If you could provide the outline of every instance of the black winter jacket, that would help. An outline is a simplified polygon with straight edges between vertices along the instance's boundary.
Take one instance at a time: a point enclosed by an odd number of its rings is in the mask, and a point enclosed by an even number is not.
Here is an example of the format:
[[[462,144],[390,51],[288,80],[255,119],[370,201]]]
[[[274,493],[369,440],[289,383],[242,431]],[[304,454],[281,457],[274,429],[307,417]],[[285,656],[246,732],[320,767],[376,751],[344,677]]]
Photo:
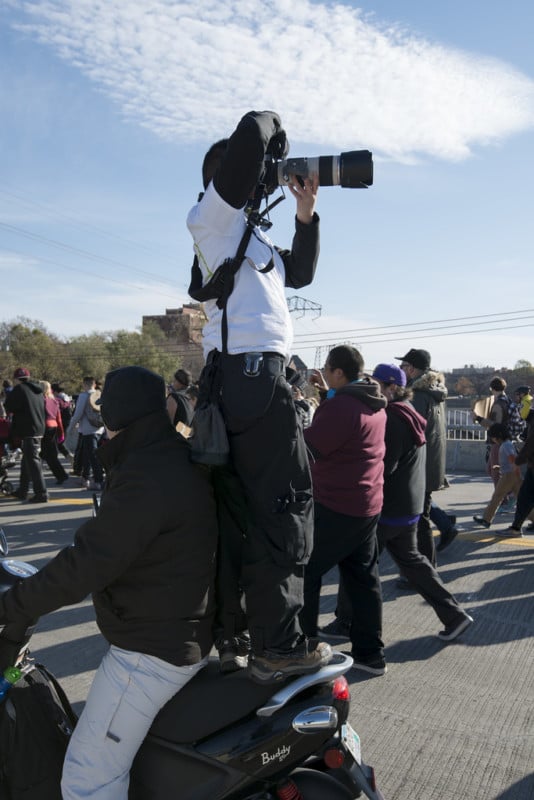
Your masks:
[[[425,468],[426,455],[425,434],[426,421],[408,401],[390,401],[386,409],[387,418],[385,439],[386,445],[386,452],[384,460],[384,500],[381,516],[388,518],[410,517],[423,513],[425,490],[426,483]]]
[[[440,489],[445,483],[446,451],[446,407],[445,402],[448,393],[441,373],[430,370],[408,383],[408,387],[412,389],[414,393],[412,403],[415,408],[427,421],[426,433],[427,447],[426,470],[426,491],[431,492]]]
[[[0,623],[32,619],[63,606],[79,602],[92,591],[98,626],[108,642],[122,648],[155,656],[175,665],[195,664],[208,654],[212,644],[213,588],[217,532],[215,503],[207,476],[190,463],[188,443],[173,430],[166,411],[162,410],[139,419],[99,449],[99,456],[109,476],[97,516],[84,523],[75,534],[74,546],[65,548],[37,574],[22,581],[0,598]]]
[[[13,415],[12,429],[11,433],[14,438],[39,437],[44,435],[45,429],[45,407],[43,391],[39,384],[25,379],[13,387],[12,391],[7,394],[5,405],[6,412]]]

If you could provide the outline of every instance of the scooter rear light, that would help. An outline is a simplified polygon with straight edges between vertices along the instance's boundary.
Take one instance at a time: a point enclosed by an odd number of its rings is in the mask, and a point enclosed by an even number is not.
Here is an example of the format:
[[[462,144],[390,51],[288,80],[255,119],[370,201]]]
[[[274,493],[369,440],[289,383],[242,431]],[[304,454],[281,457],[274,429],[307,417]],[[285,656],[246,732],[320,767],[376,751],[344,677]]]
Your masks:
[[[323,758],[325,763],[329,769],[335,769],[340,768],[343,764],[345,760],[345,756],[342,750],[335,748],[330,748],[325,751]]]
[[[344,701],[350,701],[351,696],[350,693],[350,689],[347,681],[344,676],[339,676],[341,677],[336,678],[333,684],[332,691],[332,696],[333,700]]]
[[[277,786],[276,791],[277,797],[281,800],[303,800],[303,797],[295,783],[289,779],[283,784]]]

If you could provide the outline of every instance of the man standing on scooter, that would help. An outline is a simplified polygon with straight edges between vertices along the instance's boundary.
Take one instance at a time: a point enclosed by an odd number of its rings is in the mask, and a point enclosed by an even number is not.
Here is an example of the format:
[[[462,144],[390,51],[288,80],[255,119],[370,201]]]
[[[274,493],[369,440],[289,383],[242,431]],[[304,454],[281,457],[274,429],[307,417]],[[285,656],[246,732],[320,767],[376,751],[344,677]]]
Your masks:
[[[215,143],[205,155],[202,172],[205,192],[188,217],[187,224],[194,241],[195,258],[190,294],[203,302],[208,319],[202,333],[207,366],[203,376],[216,374],[222,383],[221,406],[228,435],[232,468],[243,488],[247,517],[244,526],[221,527],[221,550],[236,553],[233,566],[236,579],[221,587],[222,575],[230,575],[233,569],[219,569],[219,592],[227,604],[235,595],[238,581],[244,590],[253,658],[249,660],[249,675],[258,682],[274,682],[290,675],[316,671],[331,659],[331,648],[327,644],[305,639],[297,617],[302,607],[304,567],[310,557],[313,533],[313,506],[311,478],[304,439],[285,372],[291,354],[292,327],[283,287],[299,288],[312,282],[319,253],[319,219],[315,211],[318,177],[299,179],[295,176],[288,187],[296,202],[295,234],[291,250],[278,250],[263,232],[269,224],[258,213],[262,201],[274,188],[266,178],[266,155],[278,160],[287,154],[287,141],[279,116],[272,111],[249,112],[242,118],[231,137]],[[233,604],[235,627],[230,614],[225,614],[223,648],[243,632],[238,603]],[[229,276],[227,268],[233,261],[237,269]]]
[[[75,534],[74,545],[66,548],[36,574],[16,585],[0,599],[0,625],[27,625],[45,613],[79,602],[92,592],[98,626],[110,645],[97,671],[84,710],[71,739],[66,756],[62,781],[63,800],[127,800],[130,766],[158,710],[204,666],[212,645],[213,589],[217,527],[215,505],[208,480],[202,472],[190,463],[188,444],[172,427],[166,409],[165,380],[142,367],[122,367],[107,374],[100,404],[109,439],[97,452],[107,473],[107,483],[97,515],[83,524]],[[0,658],[3,649],[0,635]]]

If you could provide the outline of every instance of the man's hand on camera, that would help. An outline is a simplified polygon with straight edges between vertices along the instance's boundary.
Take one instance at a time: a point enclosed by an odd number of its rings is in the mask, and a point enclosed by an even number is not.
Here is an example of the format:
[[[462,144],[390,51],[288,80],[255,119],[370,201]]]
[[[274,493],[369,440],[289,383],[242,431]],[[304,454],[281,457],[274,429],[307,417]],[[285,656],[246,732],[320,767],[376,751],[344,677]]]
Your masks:
[[[288,185],[289,190],[296,200],[297,206],[296,216],[299,221],[304,224],[310,224],[313,219],[319,184],[318,175],[312,175],[311,178],[306,178],[300,183],[295,176]]]

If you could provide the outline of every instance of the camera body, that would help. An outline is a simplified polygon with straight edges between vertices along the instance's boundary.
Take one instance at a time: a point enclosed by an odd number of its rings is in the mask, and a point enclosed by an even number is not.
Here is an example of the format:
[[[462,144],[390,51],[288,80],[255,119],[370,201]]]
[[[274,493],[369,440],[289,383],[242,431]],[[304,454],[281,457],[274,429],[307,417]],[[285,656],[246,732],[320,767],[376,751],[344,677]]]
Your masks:
[[[314,174],[318,175],[320,186],[335,186],[339,185],[344,188],[367,188],[373,184],[373,165],[372,154],[369,150],[348,151],[336,156],[277,158],[272,151],[277,149],[269,147],[265,157],[265,167],[263,181],[270,195],[277,187],[287,185],[296,177],[302,179],[307,178]]]

